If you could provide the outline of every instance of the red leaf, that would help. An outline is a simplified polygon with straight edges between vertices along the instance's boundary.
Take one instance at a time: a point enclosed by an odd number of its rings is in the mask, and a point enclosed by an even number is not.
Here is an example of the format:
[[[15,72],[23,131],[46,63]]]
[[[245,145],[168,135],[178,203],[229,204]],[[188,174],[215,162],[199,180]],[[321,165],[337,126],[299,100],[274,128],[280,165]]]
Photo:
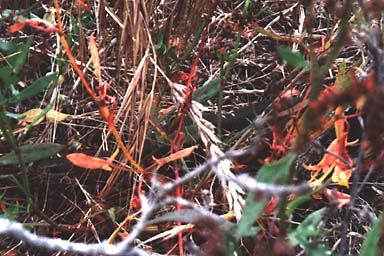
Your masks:
[[[112,169],[110,165],[111,165],[111,160],[107,160],[95,157],[90,156],[82,153],[71,153],[73,154],[68,154],[66,157],[70,162],[76,166],[83,168],[90,169],[100,169],[108,171],[111,171]]]
[[[335,125],[336,139],[328,146],[327,151],[330,153],[326,153],[319,163],[315,165],[311,166],[303,164],[304,168],[310,171],[318,171],[322,170],[325,175],[318,180],[322,181],[332,170],[333,172],[332,177],[332,181],[337,183],[339,185],[349,187],[349,179],[352,173],[351,167],[352,163],[352,160],[348,153],[346,147],[354,144],[356,142],[348,142],[347,139],[348,135],[348,131],[345,131],[345,124],[346,120],[343,114],[344,109],[342,107],[338,107],[335,113],[335,117],[338,118],[335,122],[334,127]]]
[[[13,25],[10,26],[8,30],[10,33],[14,33],[21,30],[25,27],[26,23],[24,20],[23,22],[17,23]]]
[[[141,207],[141,202],[139,197],[135,195],[131,200],[130,204],[130,208],[133,209],[140,209]]]
[[[0,208],[3,213],[6,213],[7,211],[7,207],[4,203],[0,203]]]
[[[190,155],[198,146],[194,145],[196,146],[191,146],[191,147],[180,150],[166,157],[158,159],[153,156],[152,157],[154,161],[157,166],[155,167],[159,168],[166,164],[167,163],[180,159],[184,158]]]
[[[325,188],[323,192],[327,199],[331,202],[336,202],[338,203],[338,207],[342,207],[349,204],[350,202],[350,195],[340,192],[335,189],[329,189]]]
[[[33,19],[31,19],[26,21],[29,26],[41,31],[48,33],[56,33],[60,32],[58,30],[54,25],[47,21],[42,19],[37,19],[39,20]]]
[[[81,8],[85,9],[86,11],[91,12],[91,7],[87,4],[85,3],[81,0],[77,0],[77,2]]]
[[[276,197],[272,197],[268,203],[264,210],[264,214],[272,214],[276,209],[278,205],[278,201],[277,201]]]
[[[24,20],[11,26],[10,26],[8,31],[11,33],[13,33],[23,29],[27,25],[37,30],[39,30],[48,33],[58,33],[59,31],[57,27],[56,27],[51,23],[45,20],[41,19],[30,19],[28,20]]]

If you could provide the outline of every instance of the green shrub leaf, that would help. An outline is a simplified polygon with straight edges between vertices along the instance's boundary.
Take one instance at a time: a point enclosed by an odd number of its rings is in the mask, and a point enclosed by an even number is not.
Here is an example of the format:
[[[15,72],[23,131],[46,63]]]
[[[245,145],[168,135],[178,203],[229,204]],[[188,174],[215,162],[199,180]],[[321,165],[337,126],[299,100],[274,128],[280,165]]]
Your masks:
[[[255,197],[254,193],[250,192],[249,192],[245,201],[245,205],[243,209],[243,213],[238,225],[236,232],[240,237],[251,236],[257,234],[260,230],[259,226],[255,229],[251,229],[254,223],[260,216],[269,200],[269,198],[265,198],[257,202],[254,197]]]
[[[283,160],[276,162],[268,164],[263,165],[260,170],[257,176],[256,177],[257,181],[266,183],[285,184],[289,169],[296,157],[296,154],[292,153],[289,153]]]
[[[19,148],[22,157],[25,163],[41,160],[46,159],[62,151],[65,147],[65,145],[57,144],[54,143],[50,144],[32,144],[24,145]],[[18,158],[15,152],[13,151],[6,154],[0,158],[0,166],[11,165],[15,165],[19,164]]]
[[[5,115],[10,118],[12,118],[18,120],[25,118],[25,115],[23,114],[12,113],[7,111],[5,111]]]
[[[8,100],[8,104],[12,104],[20,102],[33,96],[39,93],[44,90],[47,86],[54,84],[55,86],[58,80],[58,74],[59,73],[55,72],[54,73],[50,73],[43,77],[35,81],[29,86],[25,89],[20,92],[19,94],[15,95]]]
[[[303,68],[307,70],[309,70],[309,66],[310,67],[308,62],[299,52],[295,52],[290,50],[286,48],[279,48],[278,50],[278,54],[280,58],[281,58],[285,61],[290,65],[294,67]]]
[[[326,255],[330,252],[325,244],[317,244],[312,242],[313,239],[321,234],[323,232],[318,227],[321,223],[324,214],[327,208],[323,208],[316,211],[307,216],[304,221],[301,222],[296,229],[289,233],[288,236],[291,246],[295,246],[300,245],[304,247],[308,255],[321,256]]]
[[[311,196],[307,195],[303,195],[305,196],[300,196],[296,198],[290,202],[288,204],[286,210],[286,216],[288,216],[289,217],[298,206],[306,202],[311,200]]]
[[[378,246],[380,238],[381,231],[384,225],[384,215],[382,214],[380,218],[376,220],[371,229],[368,233],[362,247],[360,254],[362,256],[380,255],[379,254],[379,250]]]
[[[1,68],[0,69],[0,79],[3,83],[2,84],[3,88],[7,88],[18,83],[20,80],[13,72],[12,68],[9,66],[5,66]]]
[[[214,97],[219,93],[221,86],[221,80],[220,78],[217,78],[210,80],[205,83],[194,92],[192,96],[194,100],[199,101],[197,102],[203,103]]]
[[[265,197],[257,201],[253,192],[249,192],[246,199],[245,205],[243,211],[242,217],[239,222],[238,227],[236,231],[238,235],[242,237],[256,234],[260,229],[252,229],[252,226],[257,219],[261,216],[266,205],[270,199],[270,197]],[[282,160],[277,162],[272,163],[263,165],[260,170],[256,177],[257,181],[267,183],[273,183],[282,184],[286,183],[286,181],[289,171],[289,169],[296,157],[297,154],[291,153]]]
[[[13,70],[13,72],[17,74],[21,69],[25,63],[28,55],[29,49],[33,41],[33,37],[31,37],[26,41],[28,42],[17,42],[13,41],[9,42],[0,41],[0,50],[6,54],[7,63],[10,65]]]

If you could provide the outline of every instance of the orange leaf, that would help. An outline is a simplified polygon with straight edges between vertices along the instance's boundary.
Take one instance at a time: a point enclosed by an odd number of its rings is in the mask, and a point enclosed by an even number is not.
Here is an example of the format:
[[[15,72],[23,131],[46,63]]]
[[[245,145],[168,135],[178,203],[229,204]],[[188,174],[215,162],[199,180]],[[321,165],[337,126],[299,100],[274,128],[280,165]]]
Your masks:
[[[111,164],[111,160],[109,159],[107,160],[95,157],[90,156],[82,153],[71,153],[73,154],[68,154],[66,157],[70,162],[76,166],[83,168],[92,169],[101,169],[107,171],[112,171]]]
[[[109,109],[107,105],[100,105],[99,107],[99,111],[100,115],[104,120],[108,121],[111,113],[110,113]]]
[[[198,146],[194,145],[196,146],[194,146],[187,148],[181,150],[166,157],[159,159],[155,158],[154,156],[152,157],[155,162],[157,166],[158,169],[167,163],[180,159],[184,158],[190,155]]]
[[[25,27],[26,23],[27,22],[23,21],[22,22],[14,24],[15,25],[10,26],[8,30],[10,33],[14,33],[21,30]]]
[[[0,208],[2,212],[2,213],[6,213],[7,212],[7,208],[6,204],[5,204],[2,202],[0,202]]]
[[[86,11],[91,12],[91,7],[87,4],[85,3],[81,0],[77,0],[77,2],[81,8],[85,9]]]
[[[158,119],[160,119],[164,116],[170,112],[175,109],[175,105],[173,105],[166,108],[167,109],[162,109],[160,110],[158,115]]]
[[[272,214],[277,207],[278,206],[278,202],[276,197],[272,197],[268,203],[264,210],[264,214]]]
[[[31,19],[26,21],[29,26],[38,30],[48,33],[57,33],[59,32],[57,27],[56,27],[51,23],[45,20],[41,19]]]
[[[35,29],[48,33],[58,33],[58,28],[53,25],[53,24],[46,20],[37,18],[26,20],[20,18],[18,19],[20,22],[13,25],[9,27],[8,31],[11,33],[17,32],[18,31],[24,29],[26,25],[27,25]]]
[[[102,81],[100,63],[98,50],[94,36],[91,33],[89,45],[89,49],[92,59],[93,63],[94,71],[98,79],[99,85],[102,85]]]
[[[343,115],[344,110],[342,107],[338,107],[335,112],[336,119],[334,126],[335,126],[336,138],[328,147],[327,150],[330,153],[326,153],[319,163],[313,166],[303,164],[304,168],[310,171],[317,171],[322,170],[323,173],[327,174],[333,171],[332,177],[332,181],[337,183],[339,185],[347,187],[349,186],[349,180],[351,176],[352,172],[350,167],[352,164],[352,160],[348,153],[346,147],[354,144],[356,142],[347,142],[348,132],[349,131],[345,131],[345,123],[346,121]]]
[[[325,188],[323,192],[327,199],[331,202],[336,202],[338,203],[338,207],[342,207],[349,204],[350,202],[350,195],[340,192],[335,189],[329,189]]]

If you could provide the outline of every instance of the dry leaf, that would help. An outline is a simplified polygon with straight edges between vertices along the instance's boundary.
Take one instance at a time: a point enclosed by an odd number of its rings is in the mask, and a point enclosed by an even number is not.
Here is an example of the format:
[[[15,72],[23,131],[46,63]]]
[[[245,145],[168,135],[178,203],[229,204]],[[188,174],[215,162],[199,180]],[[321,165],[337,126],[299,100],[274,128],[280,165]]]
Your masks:
[[[276,197],[274,196],[273,196],[268,203],[264,209],[264,214],[271,214],[277,209],[278,205],[278,201]]]
[[[89,45],[89,50],[92,57],[93,65],[94,69],[94,73],[95,73],[98,79],[99,84],[101,85],[102,83],[101,71],[100,64],[98,49],[96,43],[94,36],[91,33]]]
[[[194,145],[196,146],[194,146],[187,148],[181,150],[166,157],[159,159],[155,158],[154,156],[152,157],[155,162],[158,165],[155,167],[159,168],[166,164],[167,163],[180,159],[184,158],[190,155],[198,146]]]
[[[51,109],[51,111],[50,109],[46,115],[47,120],[53,122],[55,121],[60,122],[70,117],[70,115],[59,112]]]
[[[101,169],[107,171],[112,171],[111,162],[112,160],[109,159],[107,160],[95,157],[90,156],[82,153],[71,153],[73,154],[68,154],[66,157],[70,162],[76,166],[83,168],[90,169]]]
[[[70,117],[70,115],[59,112],[51,109],[51,110],[48,111],[45,116],[47,119],[47,120],[52,122],[56,121],[60,122],[69,117]],[[35,109],[30,109],[22,114],[26,116],[20,120],[29,123],[33,122],[41,113],[44,110],[39,108],[33,108]],[[37,124],[41,122],[44,118],[45,117],[41,117],[35,124]]]
[[[74,165],[83,168],[90,169],[94,170],[99,169],[107,171],[112,171],[113,169],[123,171],[134,172],[134,171],[131,167],[120,166],[113,164],[113,161],[117,155],[119,151],[118,148],[108,159],[104,159],[91,156],[81,153],[75,153],[69,154],[65,157]]]
[[[23,29],[24,29],[25,25],[26,27],[26,23],[27,22],[23,21],[22,22],[11,25],[8,30],[10,34],[11,33],[14,33]]]
[[[347,142],[348,132],[349,130],[345,131],[345,123],[346,121],[343,115],[344,110],[341,106],[336,109],[335,116],[341,117],[337,120],[336,120],[334,125],[336,134],[336,139],[328,146],[327,151],[333,154],[326,153],[319,163],[315,165],[311,166],[303,164],[304,168],[310,171],[318,171],[322,170],[325,175],[320,180],[320,181],[332,171],[333,171],[332,177],[332,181],[342,186],[349,187],[349,180],[352,174],[351,165],[352,167],[352,160],[348,152],[346,147],[355,144],[356,142]],[[345,160],[343,162],[341,158]]]
[[[335,189],[329,189],[325,188],[324,190],[324,194],[329,201],[332,202],[336,202],[338,203],[338,207],[343,207],[344,205],[348,205],[350,202],[350,195],[340,192]]]
[[[36,109],[31,109],[23,113],[23,115],[25,115],[25,117],[19,121],[23,121],[29,123],[33,122],[33,120],[37,118],[37,117],[43,110],[39,108],[34,108]],[[40,123],[44,118],[45,117],[41,117],[36,123]]]

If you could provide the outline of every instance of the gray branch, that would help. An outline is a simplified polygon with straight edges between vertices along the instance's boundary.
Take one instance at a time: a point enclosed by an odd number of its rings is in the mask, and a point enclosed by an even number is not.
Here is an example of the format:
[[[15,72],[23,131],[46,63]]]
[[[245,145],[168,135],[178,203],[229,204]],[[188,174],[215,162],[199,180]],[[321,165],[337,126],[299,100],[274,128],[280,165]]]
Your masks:
[[[136,224],[126,239],[121,242],[114,245],[104,242],[97,244],[88,244],[68,241],[56,238],[49,238],[36,235],[31,233],[23,228],[22,224],[4,219],[0,219],[0,233],[8,235],[24,242],[32,246],[52,251],[61,251],[89,255],[95,255],[99,254],[106,255],[137,255],[142,256],[151,254],[135,245],[134,241],[149,223],[156,210],[167,204],[177,202],[197,210],[197,207],[183,199],[172,199],[166,200],[168,195],[178,187],[192,180],[204,171],[211,170],[222,179],[233,182],[245,189],[249,191],[258,192],[263,192],[267,195],[283,196],[289,194],[297,194],[299,195],[309,193],[312,189],[309,185],[305,184],[297,185],[278,185],[259,182],[252,177],[246,174],[235,176],[231,176],[216,172],[214,167],[221,161],[228,159],[232,159],[251,152],[256,149],[252,148],[236,150],[230,150],[218,159],[213,160],[209,159],[202,165],[189,172],[178,180],[162,184],[158,184],[155,174],[152,183],[150,193],[147,198],[142,197],[142,213],[140,219]],[[209,217],[219,223],[221,218],[217,216],[217,218],[213,216],[214,214],[208,212],[204,209],[200,209],[201,217]]]
[[[87,255],[132,255],[145,256],[150,255],[145,251],[136,247],[132,247],[128,248],[117,245],[112,245],[105,242],[98,244],[89,244],[74,242],[69,241],[56,238],[49,238],[41,236],[36,235],[30,232],[23,228],[22,224],[5,219],[0,219],[0,233],[8,235],[24,242],[32,246],[52,251],[63,251],[73,253],[77,253]]]

